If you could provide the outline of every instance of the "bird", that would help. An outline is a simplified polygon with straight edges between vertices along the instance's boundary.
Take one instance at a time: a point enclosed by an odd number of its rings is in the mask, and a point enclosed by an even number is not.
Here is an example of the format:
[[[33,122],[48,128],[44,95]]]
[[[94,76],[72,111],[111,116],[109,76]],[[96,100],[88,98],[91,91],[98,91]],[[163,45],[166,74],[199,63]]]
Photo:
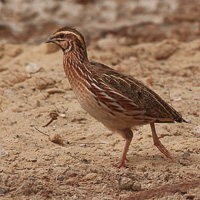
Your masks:
[[[119,133],[125,140],[125,144],[122,155],[119,161],[113,165],[119,168],[123,167],[128,160],[126,156],[133,137],[133,129],[136,127],[150,124],[154,145],[168,158],[174,161],[168,150],[165,147],[160,141],[155,128],[155,123],[162,123],[187,122],[173,107],[168,104],[156,93],[140,81],[130,76],[121,73],[103,64],[96,62],[90,62],[88,58],[85,40],[82,34],[77,29],[65,26],[59,29],[55,32],[47,39],[46,43],[54,43],[62,49],[63,53],[63,65],[65,73],[78,101],[84,110],[110,130]]]

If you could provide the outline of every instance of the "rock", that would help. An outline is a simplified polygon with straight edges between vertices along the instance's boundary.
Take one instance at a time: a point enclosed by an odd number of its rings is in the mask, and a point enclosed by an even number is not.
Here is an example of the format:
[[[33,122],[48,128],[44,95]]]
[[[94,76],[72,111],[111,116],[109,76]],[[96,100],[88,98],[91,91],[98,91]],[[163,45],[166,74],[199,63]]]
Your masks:
[[[22,53],[22,49],[19,47],[13,49],[7,54],[11,57],[15,57]]]
[[[86,144],[80,144],[80,147],[86,147]]]
[[[65,178],[61,175],[62,176],[58,176],[57,180],[61,181],[61,183],[64,179]]]
[[[57,88],[49,88],[51,89],[47,89],[46,91],[48,94],[61,93],[65,93],[65,90],[64,90]]]
[[[57,45],[53,44],[47,44],[46,47],[46,53],[48,54],[53,53],[59,50],[60,49]]]
[[[11,73],[11,74],[8,78],[9,82],[14,85],[15,84],[23,82],[28,78],[26,73]]]
[[[44,77],[37,77],[34,81],[36,84],[36,88],[42,90],[43,89],[47,89],[45,88],[51,87],[55,85],[55,81],[51,78],[46,77],[42,78]]]
[[[6,194],[6,191],[1,189],[0,190],[0,194]]]
[[[40,69],[40,68],[37,64],[33,63],[29,63],[26,67],[26,71],[29,73],[35,73],[39,71]]]
[[[157,60],[166,59],[172,55],[176,51],[178,47],[177,44],[178,42],[174,40],[166,40],[164,41],[157,45],[157,46],[154,52],[154,56]]]
[[[146,79],[146,83],[151,86],[153,86],[154,80],[153,82],[153,78],[151,76]]]
[[[182,101],[182,97],[179,97],[173,100],[174,102],[178,102]]]
[[[27,158],[27,161],[32,162],[36,162],[37,161],[37,157],[35,156],[31,156]]]
[[[9,89],[5,89],[7,90],[4,90],[4,94],[9,95],[10,95],[14,94],[13,90]]]
[[[183,158],[179,160],[179,163],[184,166],[189,166],[190,165],[190,161],[185,159],[186,158]]]
[[[71,184],[75,183],[75,179],[74,178],[70,178],[66,180],[65,183],[67,185],[73,185]]]
[[[195,129],[195,130],[199,135],[200,131],[200,125],[198,125]]]
[[[189,200],[195,200],[195,194],[186,194],[182,197],[184,197],[184,199]]]
[[[4,150],[1,146],[0,144],[0,157],[5,156],[9,155],[8,154],[8,152]]]
[[[66,117],[66,114],[62,113],[58,115],[61,117],[64,118]]]
[[[133,184],[133,180],[131,178],[123,177],[122,177],[119,182],[119,188],[123,190],[125,189],[126,190],[130,190],[132,188]]]
[[[182,158],[185,159],[189,157],[190,155],[190,154],[186,152],[182,154]]]
[[[88,163],[88,160],[84,158],[83,157],[82,162],[87,163]]]
[[[84,178],[84,180],[92,180],[96,178],[97,174],[95,173],[91,173],[87,174]]]
[[[60,135],[56,133],[52,134],[51,134],[49,138],[51,142],[61,145],[64,145],[64,141]]]
[[[141,184],[138,182],[134,182],[132,186],[132,190],[135,191],[140,191],[141,189]]]
[[[141,184],[139,182],[128,177],[122,177],[119,182],[119,188],[122,190],[130,190],[137,191],[141,190]]]

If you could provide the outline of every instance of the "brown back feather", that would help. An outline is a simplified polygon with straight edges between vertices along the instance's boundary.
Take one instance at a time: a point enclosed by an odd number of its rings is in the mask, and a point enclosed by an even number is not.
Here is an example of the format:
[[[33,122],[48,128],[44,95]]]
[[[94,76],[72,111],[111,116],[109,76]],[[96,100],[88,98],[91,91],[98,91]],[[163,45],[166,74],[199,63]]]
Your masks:
[[[151,117],[156,119],[158,120],[154,122],[171,122],[175,121],[180,122],[185,121],[179,113],[173,108],[165,102],[162,98],[149,88],[141,82],[133,78],[124,75],[117,72],[113,69],[100,63],[92,62],[92,69],[97,76],[107,84],[111,87],[115,89],[123,95],[127,97],[132,100],[132,102],[138,106],[141,110],[145,111],[145,115],[149,117]],[[161,120],[164,119],[163,121]]]

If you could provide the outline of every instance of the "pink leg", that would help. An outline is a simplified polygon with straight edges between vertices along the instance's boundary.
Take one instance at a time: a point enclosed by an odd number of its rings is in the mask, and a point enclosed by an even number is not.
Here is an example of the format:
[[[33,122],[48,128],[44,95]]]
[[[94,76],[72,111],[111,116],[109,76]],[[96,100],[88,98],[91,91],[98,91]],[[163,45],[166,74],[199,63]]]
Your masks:
[[[152,132],[152,133],[154,144],[166,157],[170,159],[174,162],[173,156],[172,158],[168,151],[163,145],[160,141],[156,133],[155,127],[154,123],[150,123],[151,128]]]
[[[127,160],[126,155],[128,151],[129,147],[133,137],[133,134],[131,129],[123,129],[125,130],[121,130],[122,134],[126,141],[123,153],[121,158],[120,161],[113,165],[116,166],[114,167],[120,168],[125,165],[125,160],[128,161],[128,158]]]

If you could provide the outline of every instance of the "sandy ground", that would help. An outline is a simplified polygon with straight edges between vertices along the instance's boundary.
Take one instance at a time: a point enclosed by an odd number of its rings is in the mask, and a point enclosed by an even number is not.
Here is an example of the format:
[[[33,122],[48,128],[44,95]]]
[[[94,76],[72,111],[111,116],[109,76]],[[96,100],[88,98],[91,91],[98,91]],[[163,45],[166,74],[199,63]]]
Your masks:
[[[90,60],[100,61],[114,68],[119,71],[132,76],[141,80],[159,94],[179,111],[191,123],[173,124],[156,124],[157,131],[162,141],[175,159],[175,164],[163,156],[153,144],[151,133],[149,125],[141,127],[134,132],[134,138],[128,154],[129,161],[126,169],[116,169],[113,165],[120,157],[124,144],[123,139],[118,135],[112,133],[85,112],[78,103],[64,75],[62,65],[62,52],[51,46],[44,44],[36,46],[1,44],[2,64],[0,75],[0,111],[1,131],[0,138],[1,148],[0,177],[0,199],[115,199],[123,199],[131,196],[135,199],[157,198],[164,199],[200,199],[198,180],[200,180],[200,141],[199,137],[200,131],[199,119],[200,111],[200,39],[187,43],[179,42],[175,40],[168,40],[157,43],[149,43],[129,46],[121,44],[121,48],[115,48],[116,42],[113,38],[106,37],[87,47]],[[52,113],[57,113],[58,117],[48,127],[43,127],[51,119]],[[32,62],[39,66],[33,74],[27,66]]]
[[[100,1],[90,0],[76,0],[67,2],[50,0],[48,4],[42,3],[38,0],[29,3],[25,0],[12,1],[8,0],[1,0],[0,5],[0,121],[0,200],[62,200],[75,199],[80,200],[90,199],[94,200],[105,199],[131,199],[138,200],[151,199],[200,200],[200,194],[200,83],[200,44],[199,1],[175,0],[171,4],[167,1],[138,1],[104,0]],[[156,92],[179,112],[191,123],[156,124],[157,132],[163,143],[175,159],[175,164],[164,157],[158,149],[154,147],[149,124],[134,130],[134,137],[127,156],[129,160],[127,168],[117,169],[112,165],[120,159],[125,142],[120,135],[112,133],[101,124],[87,114],[80,106],[65,76],[62,65],[62,52],[54,46],[45,44],[44,41],[60,26],[66,24],[76,26],[84,33],[87,41],[89,60],[103,63],[121,72],[132,76],[142,81]],[[48,125],[52,117],[56,118]]]

